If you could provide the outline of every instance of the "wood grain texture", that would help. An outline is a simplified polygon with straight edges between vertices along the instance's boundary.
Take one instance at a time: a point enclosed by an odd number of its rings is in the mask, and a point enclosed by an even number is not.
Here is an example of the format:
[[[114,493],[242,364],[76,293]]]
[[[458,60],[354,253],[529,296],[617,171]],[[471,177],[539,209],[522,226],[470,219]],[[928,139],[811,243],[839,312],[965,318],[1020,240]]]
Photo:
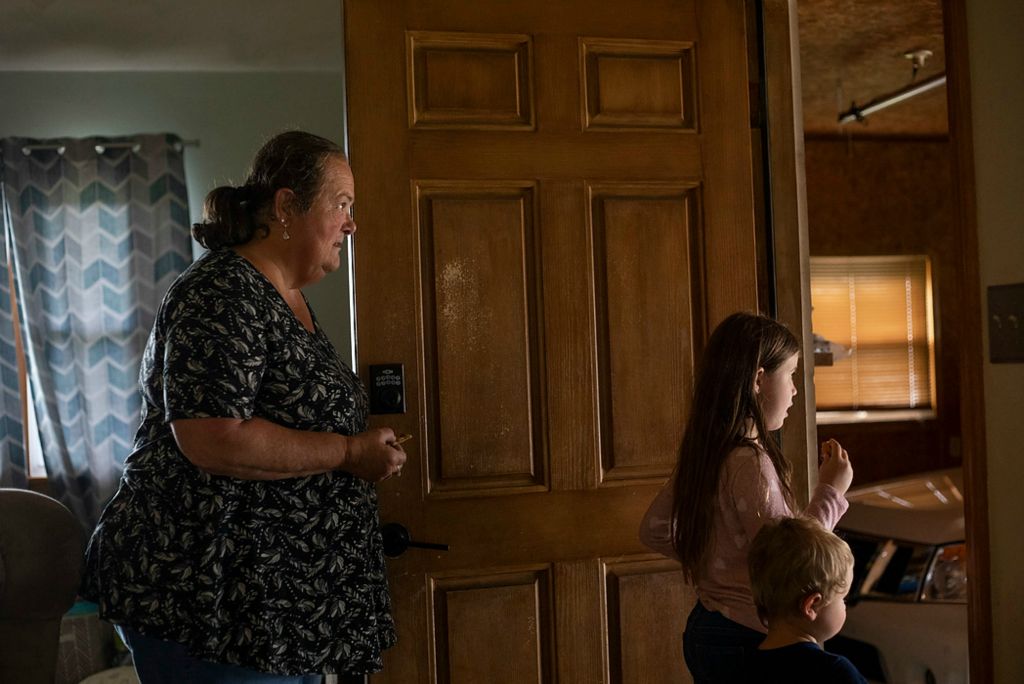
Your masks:
[[[704,192],[705,230],[709,238],[705,248],[705,280],[716,285],[707,289],[707,331],[711,330],[722,320],[735,311],[758,309],[757,292],[757,262],[752,180],[752,159],[749,135],[749,97],[745,85],[742,94],[730,90],[727,84],[748,84],[745,26],[745,7],[741,1],[701,3],[698,21],[702,34],[712,35],[719,26],[745,27],[714,41],[705,41],[701,53],[700,99],[702,104],[702,147],[704,166]]]
[[[531,130],[534,125],[534,91],[532,53],[532,41],[529,35],[506,35],[411,31],[407,33],[409,122],[412,128],[434,128]]]
[[[538,684],[551,680],[552,655],[554,650],[552,627],[551,572],[549,566],[499,572],[482,572],[478,574],[440,575],[429,577],[433,623],[434,681],[446,684],[475,684],[479,682],[493,682],[497,684]]]
[[[666,652],[681,652],[682,642],[680,638],[687,618],[697,599],[694,590],[684,583],[678,562],[659,557],[608,560],[604,565],[607,593],[607,614],[610,681],[623,684],[645,684],[652,681],[661,684],[689,684],[693,681],[681,659],[665,659],[660,655]]]
[[[968,598],[968,628],[971,682],[994,682],[990,535],[987,500],[987,463],[983,365],[985,354],[982,337],[982,310],[974,304],[981,302],[981,288],[971,106],[970,72],[968,58],[966,9],[964,0],[943,0],[944,25],[946,40],[949,114],[955,206],[957,225],[958,276],[963,300],[968,303],[959,319],[961,429],[964,447],[965,513],[968,544],[968,576],[972,578]]]
[[[704,237],[699,204],[699,188],[691,185],[633,184],[590,185],[590,223],[595,256],[593,276],[597,303],[598,386],[602,436],[602,469],[604,482],[667,477],[675,463],[689,404],[694,372],[694,348],[701,343],[704,302],[701,279]]]
[[[793,466],[793,490],[801,504],[807,501],[817,473],[817,441],[813,377],[811,324],[808,221],[800,92],[800,59],[796,26],[796,4],[794,0],[766,0],[763,4],[765,94],[767,103],[771,202],[772,248],[775,265],[776,315],[799,339],[804,353],[794,381],[798,394],[782,432],[784,454]]]
[[[444,675],[452,681],[498,681],[512,672],[496,655],[429,645],[443,634],[428,577],[462,578],[501,574],[520,568],[555,567],[549,598],[557,636],[549,661],[535,670],[523,590],[464,590],[445,607],[466,633],[501,634],[513,645],[525,681],[605,681],[608,677],[602,561],[644,554],[636,533],[640,518],[669,470],[678,448],[694,352],[703,342],[711,292],[717,316],[756,306],[758,265],[753,221],[745,8],[739,0],[651,0],[625,11],[612,1],[471,3],[464,0],[350,1],[345,2],[349,132],[360,206],[355,271],[360,364],[402,361],[406,366],[408,414],[372,417],[371,423],[414,434],[404,475],[378,486],[382,519],[404,523],[414,539],[450,544],[447,552],[413,549],[388,564],[400,640],[374,681],[427,684]],[[493,37],[528,36],[532,45],[534,126],[527,127],[420,126],[409,117],[409,32],[436,37],[464,33],[477,46]],[[697,132],[643,128],[586,130],[582,118],[580,38],[692,46],[699,90],[692,100]],[[431,66],[459,81],[423,90],[441,113],[512,112],[508,91],[494,86],[513,69],[504,47],[493,61],[444,49]],[[624,86],[600,106],[637,120],[686,107],[679,55],[662,63],[632,62],[612,64],[609,83]],[[660,588],[637,577],[627,581],[630,606]],[[659,653],[651,672],[680,667],[677,649]],[[624,88],[630,72],[659,91],[651,96]],[[594,188],[604,189],[597,212],[605,217],[599,236],[593,231]],[[646,389],[647,375],[661,376],[664,387]]]
[[[698,109],[694,47],[693,43],[681,42],[580,38],[581,97],[584,130],[610,129],[614,130],[657,129],[694,133],[698,126],[697,115]]]

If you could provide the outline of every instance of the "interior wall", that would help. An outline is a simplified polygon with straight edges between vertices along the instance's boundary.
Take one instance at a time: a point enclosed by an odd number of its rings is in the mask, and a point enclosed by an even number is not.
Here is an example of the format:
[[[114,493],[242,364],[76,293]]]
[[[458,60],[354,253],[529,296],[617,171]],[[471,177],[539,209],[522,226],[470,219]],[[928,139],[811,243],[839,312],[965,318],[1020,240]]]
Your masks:
[[[342,72],[332,72],[229,72],[0,72],[0,135],[38,138],[130,135],[135,133],[172,132],[184,139],[199,139],[200,146],[185,148],[185,163],[190,212],[193,222],[201,219],[203,198],[216,185],[242,182],[255,151],[272,134],[297,127],[343,143],[345,130]],[[350,301],[346,262],[340,270],[305,290],[321,324],[343,357],[351,362]]]
[[[855,483],[861,484],[926,470],[960,465],[959,350],[957,328],[962,306],[958,283],[958,270],[949,139],[915,139],[822,137],[816,136],[805,139],[805,158],[810,256],[867,256],[905,254],[926,254],[931,258],[936,319],[935,344],[936,420],[818,425],[818,441],[835,437],[850,453],[855,465]]]
[[[1024,282],[1024,159],[1024,146],[1020,141],[1020,127],[1024,117],[1024,92],[1018,85],[1024,70],[1024,3],[1019,0],[966,0],[979,249],[982,302],[972,302],[986,312],[985,289],[992,285]],[[1021,408],[1024,403],[1024,363],[990,364],[987,357],[989,327],[984,325],[984,373],[990,541],[995,682],[1024,682],[1024,651],[1021,647],[1021,626],[1024,622],[1024,589],[1020,570],[1024,565],[1024,544],[1021,540],[1021,523],[1024,519],[1024,496],[1020,493],[1024,475],[1024,443],[1020,436]]]

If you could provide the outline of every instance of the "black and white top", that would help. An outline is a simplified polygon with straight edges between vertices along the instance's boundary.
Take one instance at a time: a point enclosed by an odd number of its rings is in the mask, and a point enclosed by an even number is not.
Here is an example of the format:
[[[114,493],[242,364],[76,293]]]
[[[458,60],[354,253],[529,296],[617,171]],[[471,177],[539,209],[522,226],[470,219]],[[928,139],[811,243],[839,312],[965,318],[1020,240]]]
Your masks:
[[[305,329],[270,282],[244,258],[226,248],[205,254],[178,278],[165,295],[139,370],[145,410],[133,453],[127,458],[119,489],[103,513],[88,547],[83,595],[99,604],[102,617],[151,636],[182,643],[197,657],[277,674],[366,673],[381,669],[381,652],[395,642],[381,543],[375,486],[341,471],[274,481],[247,480],[210,475],[197,469],[179,452],[169,426],[171,420],[202,417],[263,418],[295,429],[352,435],[366,429],[367,396],[357,376],[343,363],[318,323],[312,333]]]

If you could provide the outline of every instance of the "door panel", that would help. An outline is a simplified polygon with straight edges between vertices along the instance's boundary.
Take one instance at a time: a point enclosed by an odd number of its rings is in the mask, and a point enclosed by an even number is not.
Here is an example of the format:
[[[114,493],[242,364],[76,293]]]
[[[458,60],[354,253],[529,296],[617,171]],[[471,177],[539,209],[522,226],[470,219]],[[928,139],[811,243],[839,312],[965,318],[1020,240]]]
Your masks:
[[[539,307],[533,185],[529,183],[434,183],[417,183],[422,303],[426,404],[434,420],[428,422],[429,443],[437,447],[429,472],[428,493],[488,489],[543,490],[547,484],[542,412]]]
[[[663,41],[580,38],[583,121],[584,130],[615,130],[660,129],[697,132],[696,85],[692,43]]]
[[[695,601],[692,591],[685,585],[677,563],[662,558],[651,560],[624,560],[605,563],[607,602],[608,643],[610,681],[628,684],[687,681],[688,675],[682,657],[682,642],[680,636],[685,625],[685,620]],[[571,678],[566,681],[580,681]]]
[[[756,309],[756,269],[743,2],[735,0],[654,0],[627,7],[607,0],[474,3],[451,0],[345,0],[346,54],[351,158],[359,194],[356,281],[360,364],[398,362],[406,364],[408,414],[373,419],[415,435],[404,475],[379,486],[382,517],[406,525],[414,539],[449,543],[449,552],[412,549],[388,564],[400,639],[374,681],[406,684],[502,682],[687,682],[679,635],[693,598],[674,562],[646,553],[636,538],[640,516],[674,465],[693,378],[693,361],[709,327],[736,309]]]
[[[672,464],[665,446],[680,443],[688,390],[691,386],[692,331],[700,328],[703,317],[696,275],[700,273],[700,237],[697,189],[693,186],[662,184],[631,185],[622,183],[590,186],[589,225],[594,259],[593,277],[597,304],[598,398],[603,439],[601,452],[603,483],[663,475]]]
[[[411,127],[415,129],[438,128],[475,129],[530,130],[534,127],[532,63],[532,38],[528,35],[506,35],[409,31],[407,52],[409,56],[409,115]]]
[[[549,565],[497,573],[431,576],[428,580],[431,588],[432,628],[438,681],[467,684],[490,682],[513,684],[551,681],[551,656],[554,649],[551,599],[552,579]]]

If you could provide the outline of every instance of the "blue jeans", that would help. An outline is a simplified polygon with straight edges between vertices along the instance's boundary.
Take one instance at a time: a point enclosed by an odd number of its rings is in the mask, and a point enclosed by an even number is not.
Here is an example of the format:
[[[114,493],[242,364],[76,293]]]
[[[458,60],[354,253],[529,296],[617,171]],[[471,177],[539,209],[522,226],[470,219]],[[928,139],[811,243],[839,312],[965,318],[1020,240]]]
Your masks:
[[[125,626],[119,625],[115,627],[131,653],[136,671],[142,684],[181,684],[187,682],[191,684],[320,684],[323,679],[322,675],[309,675],[289,676],[264,673],[233,665],[202,660],[188,654],[184,645],[143,635]]]
[[[696,684],[730,684],[742,682],[744,665],[749,654],[758,647],[765,635],[726,618],[719,612],[707,610],[698,600],[688,618],[683,637],[684,660]]]

